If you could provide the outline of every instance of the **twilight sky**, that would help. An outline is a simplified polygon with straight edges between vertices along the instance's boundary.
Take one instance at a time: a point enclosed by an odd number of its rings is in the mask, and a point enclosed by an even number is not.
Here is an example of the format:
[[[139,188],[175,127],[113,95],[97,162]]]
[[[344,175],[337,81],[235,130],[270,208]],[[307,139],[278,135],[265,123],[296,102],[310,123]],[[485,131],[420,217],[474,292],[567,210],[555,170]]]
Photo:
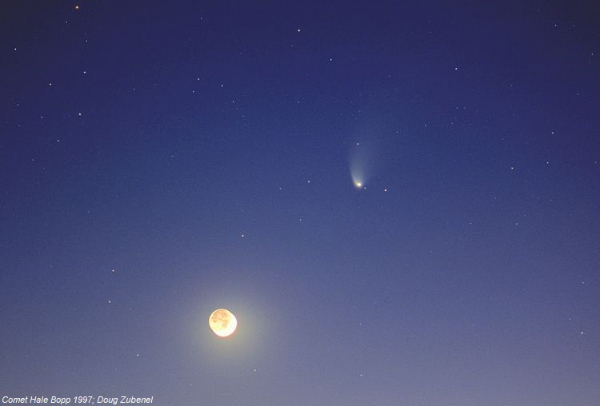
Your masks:
[[[598,5],[583,1],[422,2],[418,1],[361,1],[132,1],[4,1],[0,7],[0,396],[154,396],[154,405],[285,406],[591,406],[600,404],[600,34]],[[220,339],[208,329],[208,315],[218,307],[228,308],[238,317],[238,330],[230,339]]]

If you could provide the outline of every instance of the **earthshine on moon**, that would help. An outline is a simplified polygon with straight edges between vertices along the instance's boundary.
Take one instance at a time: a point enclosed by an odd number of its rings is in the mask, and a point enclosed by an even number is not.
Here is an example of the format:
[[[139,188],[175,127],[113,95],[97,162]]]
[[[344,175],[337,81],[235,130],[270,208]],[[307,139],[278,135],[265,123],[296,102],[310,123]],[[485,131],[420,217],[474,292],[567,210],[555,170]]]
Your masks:
[[[213,311],[209,318],[209,325],[211,329],[217,336],[221,337],[225,337],[229,336],[235,332],[237,325],[237,320],[233,314],[229,311],[225,309],[218,309]]]

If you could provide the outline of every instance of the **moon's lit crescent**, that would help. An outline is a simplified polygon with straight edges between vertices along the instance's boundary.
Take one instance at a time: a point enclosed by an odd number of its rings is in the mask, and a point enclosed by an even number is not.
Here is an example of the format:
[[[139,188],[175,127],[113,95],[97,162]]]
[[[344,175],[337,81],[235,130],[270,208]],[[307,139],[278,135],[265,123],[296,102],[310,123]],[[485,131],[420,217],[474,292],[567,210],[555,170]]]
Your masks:
[[[218,309],[213,311],[209,318],[209,325],[211,329],[217,336],[221,337],[225,337],[229,336],[234,333],[237,327],[237,319],[231,312],[226,309]]]

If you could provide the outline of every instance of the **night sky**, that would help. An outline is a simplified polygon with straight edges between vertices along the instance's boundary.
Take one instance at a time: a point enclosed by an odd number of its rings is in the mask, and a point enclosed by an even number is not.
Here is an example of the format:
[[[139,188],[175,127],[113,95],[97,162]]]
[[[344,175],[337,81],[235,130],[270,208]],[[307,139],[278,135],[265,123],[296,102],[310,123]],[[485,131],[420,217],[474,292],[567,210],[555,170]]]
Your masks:
[[[95,2],[3,1],[0,8],[0,396],[154,396],[154,405],[285,406],[591,406],[600,405],[600,8],[591,1],[508,1],[499,2],[239,1],[99,1]],[[208,315],[222,306],[237,316],[238,328],[232,337],[219,338],[208,328]]]

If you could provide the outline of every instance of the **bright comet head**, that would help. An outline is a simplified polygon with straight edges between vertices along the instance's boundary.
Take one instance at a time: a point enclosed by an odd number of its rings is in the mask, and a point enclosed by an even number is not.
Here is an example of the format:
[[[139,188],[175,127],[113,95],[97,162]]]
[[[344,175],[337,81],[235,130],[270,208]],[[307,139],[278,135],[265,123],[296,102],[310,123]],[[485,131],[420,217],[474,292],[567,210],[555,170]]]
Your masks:
[[[222,337],[227,337],[234,333],[237,327],[237,320],[233,314],[226,309],[218,309],[213,311],[209,318],[209,325],[211,329],[217,336]]]
[[[363,174],[356,170],[352,170],[351,173],[352,182],[355,188],[358,189],[363,189],[365,183]]]

